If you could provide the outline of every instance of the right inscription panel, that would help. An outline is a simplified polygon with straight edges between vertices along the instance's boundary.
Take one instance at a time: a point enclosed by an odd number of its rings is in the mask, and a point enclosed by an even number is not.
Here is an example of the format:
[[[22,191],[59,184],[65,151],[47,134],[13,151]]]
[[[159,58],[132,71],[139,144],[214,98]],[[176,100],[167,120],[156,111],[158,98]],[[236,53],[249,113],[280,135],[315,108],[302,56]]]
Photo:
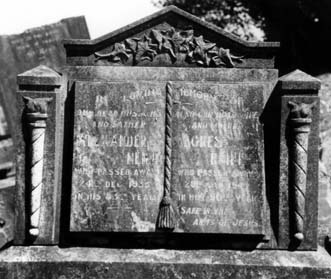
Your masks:
[[[260,84],[227,84],[178,82],[173,84],[174,96],[173,122],[172,185],[172,196],[175,201],[179,216],[176,232],[204,233],[265,234],[264,225],[264,211],[265,204],[264,181],[263,128],[259,120],[264,106],[264,87]]]

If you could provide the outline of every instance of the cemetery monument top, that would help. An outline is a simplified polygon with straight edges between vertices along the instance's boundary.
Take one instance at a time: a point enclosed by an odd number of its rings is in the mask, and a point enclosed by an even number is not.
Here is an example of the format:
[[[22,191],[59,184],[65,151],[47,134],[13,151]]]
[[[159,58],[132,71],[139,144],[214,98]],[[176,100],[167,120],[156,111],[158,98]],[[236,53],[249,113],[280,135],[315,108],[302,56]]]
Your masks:
[[[202,67],[228,67],[251,68],[274,68],[274,56],[279,46],[279,42],[247,42],[226,32],[219,28],[173,6],[170,6],[154,14],[94,40],[65,40],[64,45],[67,52],[67,65],[112,65],[141,66]]]

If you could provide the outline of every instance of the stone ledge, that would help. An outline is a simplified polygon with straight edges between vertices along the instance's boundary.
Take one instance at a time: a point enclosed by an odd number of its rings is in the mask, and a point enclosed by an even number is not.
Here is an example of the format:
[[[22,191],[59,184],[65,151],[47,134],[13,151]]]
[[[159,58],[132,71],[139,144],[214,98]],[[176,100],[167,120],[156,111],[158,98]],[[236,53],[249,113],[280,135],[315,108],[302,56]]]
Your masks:
[[[11,278],[55,278],[59,279],[84,278],[180,278],[275,278],[331,278],[331,256],[320,246],[317,251],[296,252],[282,251],[254,251],[250,252],[222,250],[199,250],[195,251],[161,250],[117,249],[95,248],[64,248],[35,246],[37,247],[11,247],[0,253],[0,278],[4,279]]]

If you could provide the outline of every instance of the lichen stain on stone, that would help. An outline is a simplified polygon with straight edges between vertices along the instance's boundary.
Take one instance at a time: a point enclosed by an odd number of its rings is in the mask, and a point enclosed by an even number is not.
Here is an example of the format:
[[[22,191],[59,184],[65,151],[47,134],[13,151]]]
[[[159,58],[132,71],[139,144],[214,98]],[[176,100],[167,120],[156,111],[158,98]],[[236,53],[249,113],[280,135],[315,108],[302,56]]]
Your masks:
[[[182,275],[177,272],[175,267],[173,266],[175,265],[171,265],[168,267],[162,267],[161,269],[166,275],[167,273],[167,278],[169,278],[182,279],[183,277]]]
[[[323,245],[324,243],[325,236],[329,234],[331,230],[331,217],[329,213],[331,209],[331,178],[325,169],[324,163],[320,161],[319,170],[319,193],[318,216],[318,225],[319,243]]]
[[[293,258],[285,257],[279,257],[279,261],[278,261],[280,266],[288,266],[290,265],[298,267],[304,267],[306,264],[302,259],[298,260],[296,258],[292,257]],[[275,263],[274,265],[276,266],[277,264]]]
[[[151,231],[155,231],[155,224],[150,222],[141,220],[134,211],[131,211],[132,225],[132,231],[145,232]]]
[[[176,261],[176,253],[173,251],[171,251],[163,249],[161,250],[148,251],[148,253],[147,255],[153,256],[154,254],[156,261],[162,258],[162,260],[172,261]],[[146,255],[146,251],[144,251],[144,255]]]

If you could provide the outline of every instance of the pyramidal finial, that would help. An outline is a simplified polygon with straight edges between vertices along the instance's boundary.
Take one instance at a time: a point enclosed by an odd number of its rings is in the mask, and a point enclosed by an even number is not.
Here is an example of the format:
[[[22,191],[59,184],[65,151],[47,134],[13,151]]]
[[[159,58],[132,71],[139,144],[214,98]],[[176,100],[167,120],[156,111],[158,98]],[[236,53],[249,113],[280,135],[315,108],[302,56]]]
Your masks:
[[[17,83],[20,85],[52,85],[56,86],[61,84],[61,80],[62,78],[60,74],[54,70],[44,65],[40,65],[23,73],[18,75],[17,78]]]
[[[279,78],[279,83],[282,89],[287,90],[319,90],[321,86],[321,81],[318,79],[298,69],[297,69]]]

